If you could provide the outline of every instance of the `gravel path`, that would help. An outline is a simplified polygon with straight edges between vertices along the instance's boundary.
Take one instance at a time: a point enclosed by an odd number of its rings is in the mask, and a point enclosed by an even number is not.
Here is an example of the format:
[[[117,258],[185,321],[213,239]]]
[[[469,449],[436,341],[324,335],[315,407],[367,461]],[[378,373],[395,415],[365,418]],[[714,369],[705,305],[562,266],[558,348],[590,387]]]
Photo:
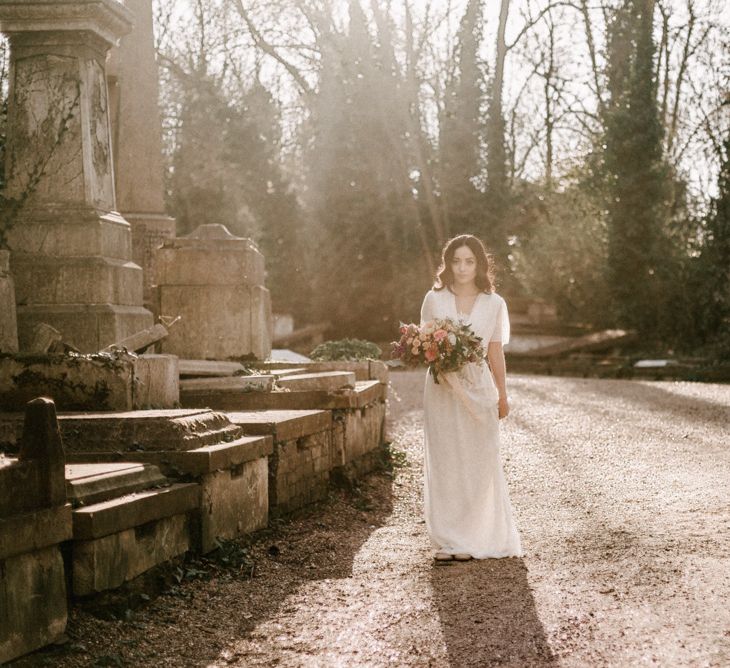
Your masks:
[[[502,457],[526,557],[433,565],[422,519],[422,372],[393,373],[390,434],[400,465],[393,472],[370,475],[356,491],[333,490],[329,500],[256,537],[251,549],[257,563],[253,579],[240,578],[232,569],[208,572],[208,579],[184,579],[180,586],[129,613],[127,621],[102,620],[77,607],[68,630],[72,640],[60,650],[35,654],[33,662],[51,661],[53,665],[249,666],[727,666],[730,661],[730,386],[674,383],[512,376],[510,382],[512,413],[503,423]]]

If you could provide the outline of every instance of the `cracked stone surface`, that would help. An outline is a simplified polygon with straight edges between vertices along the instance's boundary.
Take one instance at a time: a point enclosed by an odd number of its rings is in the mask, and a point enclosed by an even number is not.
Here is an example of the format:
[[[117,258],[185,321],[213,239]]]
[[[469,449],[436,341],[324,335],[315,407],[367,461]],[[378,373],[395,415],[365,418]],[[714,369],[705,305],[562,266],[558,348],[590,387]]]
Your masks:
[[[130,613],[127,620],[100,620],[79,607],[72,610],[68,643],[62,650],[41,652],[21,663],[53,659],[53,665],[216,666],[639,666],[730,666],[730,446],[730,385],[510,376],[512,414],[503,422],[502,457],[526,557],[434,565],[422,520],[422,371],[392,373],[390,432],[397,458],[405,461],[392,472],[372,474],[353,492],[334,488],[328,500],[297,514],[288,522],[257,535],[250,549],[256,560],[255,576],[249,580],[229,569],[214,573],[210,580],[191,579]]]

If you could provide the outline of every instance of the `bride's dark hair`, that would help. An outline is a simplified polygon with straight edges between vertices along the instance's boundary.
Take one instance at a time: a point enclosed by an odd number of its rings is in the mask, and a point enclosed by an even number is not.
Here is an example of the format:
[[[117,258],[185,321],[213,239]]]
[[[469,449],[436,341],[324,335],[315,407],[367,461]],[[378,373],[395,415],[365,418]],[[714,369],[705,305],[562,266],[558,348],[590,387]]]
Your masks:
[[[434,289],[439,290],[446,288],[450,289],[454,282],[453,272],[451,266],[456,250],[461,247],[466,246],[473,252],[477,260],[477,270],[475,280],[477,286],[482,292],[490,293],[494,292],[494,268],[492,259],[481,240],[471,234],[463,234],[454,237],[447,242],[442,250],[441,261],[434,284]]]

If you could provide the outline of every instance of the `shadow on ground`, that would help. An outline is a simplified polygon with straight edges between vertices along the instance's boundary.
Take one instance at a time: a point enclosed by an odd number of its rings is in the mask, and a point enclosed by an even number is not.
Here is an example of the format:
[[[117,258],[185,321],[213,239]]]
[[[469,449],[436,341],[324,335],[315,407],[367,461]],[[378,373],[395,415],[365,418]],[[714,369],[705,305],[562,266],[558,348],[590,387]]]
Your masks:
[[[250,578],[235,567],[216,569],[207,574],[202,572],[192,579],[185,579],[139,608],[108,620],[91,613],[87,602],[71,607],[67,632],[70,640],[63,646],[46,648],[12,663],[16,668],[30,666],[186,666],[205,665],[220,658],[222,652],[237,640],[245,637],[257,626],[278,614],[283,603],[305,581],[348,577],[352,575],[354,557],[373,532],[385,524],[393,508],[392,476],[387,469],[368,476],[355,487],[331,487],[328,500],[310,505],[241,541],[255,563],[254,577]]]
[[[549,666],[557,663],[548,644],[543,626],[538,616],[527,576],[527,569],[522,558],[502,558],[459,562],[449,562],[445,565],[434,565],[431,576],[433,595],[439,616],[450,664],[455,667],[504,665],[519,666]]]

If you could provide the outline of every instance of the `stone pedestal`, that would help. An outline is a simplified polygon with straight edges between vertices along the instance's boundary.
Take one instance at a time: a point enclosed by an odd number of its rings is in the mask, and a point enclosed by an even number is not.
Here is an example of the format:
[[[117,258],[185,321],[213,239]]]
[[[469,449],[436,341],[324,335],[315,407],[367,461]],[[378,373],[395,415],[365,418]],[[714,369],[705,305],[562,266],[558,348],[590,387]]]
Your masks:
[[[116,211],[105,65],[107,51],[116,40],[131,28],[131,14],[121,3],[111,0],[63,1],[13,0],[0,4],[0,28],[10,39],[10,79],[6,154],[7,196],[21,204],[7,234],[16,289],[19,344],[23,351],[33,327],[43,321],[61,331],[65,341],[85,352],[92,352],[152,324],[152,314],[142,307],[142,270],[132,260],[130,226]]]
[[[107,71],[109,87],[117,208],[132,227],[132,256],[135,262],[143,268],[145,302],[150,303],[152,296],[151,287],[158,283],[154,261],[154,250],[166,240],[175,236],[175,220],[165,214],[161,129],[158,101],[159,94],[158,73],[154,47],[152,4],[149,0],[126,0],[125,5],[134,15],[134,30],[122,38],[119,46],[111,50]]]
[[[9,272],[9,252],[5,250],[0,250],[0,353],[13,353],[18,351],[17,321],[14,282]]]
[[[236,357],[265,358],[271,353],[272,319],[269,292],[264,286],[264,258],[251,240],[234,236],[222,225],[204,225],[188,236],[167,241],[157,252],[158,285],[157,290],[158,313],[163,316],[175,317],[180,315],[181,319],[171,330],[169,337],[162,342],[162,351],[184,358],[201,359],[224,359]]]

